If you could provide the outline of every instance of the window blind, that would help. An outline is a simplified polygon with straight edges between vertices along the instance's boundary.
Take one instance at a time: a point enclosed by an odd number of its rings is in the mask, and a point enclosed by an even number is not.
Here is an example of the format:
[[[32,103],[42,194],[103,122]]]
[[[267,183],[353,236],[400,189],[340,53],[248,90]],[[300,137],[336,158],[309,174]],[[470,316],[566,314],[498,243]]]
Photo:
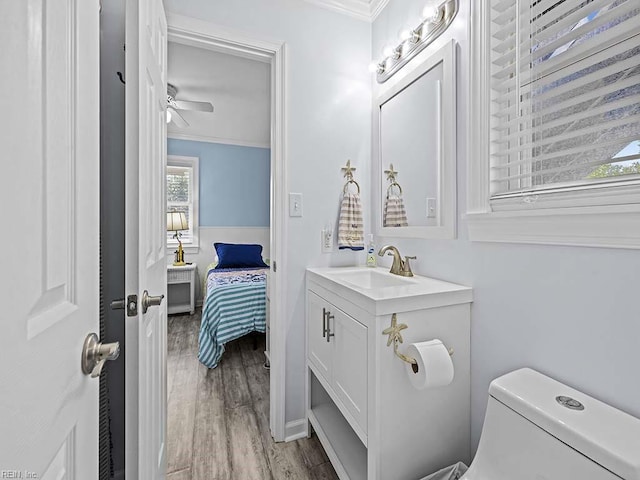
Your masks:
[[[591,184],[601,187],[605,184],[617,185],[621,182],[640,182],[640,0],[491,0],[489,13],[491,158],[490,162],[491,200],[520,195],[558,191]]]
[[[167,168],[167,203],[168,211],[184,212],[187,218],[189,230],[181,231],[181,241],[184,243],[192,243],[194,235],[193,220],[193,169],[190,167],[169,165]],[[167,240],[173,240],[174,232],[167,232]]]

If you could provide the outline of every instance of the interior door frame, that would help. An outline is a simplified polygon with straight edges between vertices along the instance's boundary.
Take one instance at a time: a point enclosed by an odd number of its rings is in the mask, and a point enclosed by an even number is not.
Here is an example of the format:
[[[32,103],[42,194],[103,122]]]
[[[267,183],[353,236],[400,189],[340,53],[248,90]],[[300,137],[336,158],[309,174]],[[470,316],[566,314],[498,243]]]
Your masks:
[[[286,321],[286,290],[281,280],[282,276],[287,270],[287,218],[284,214],[286,208],[287,168],[285,117],[286,107],[286,46],[284,42],[275,42],[254,38],[228,28],[189,17],[167,13],[168,40],[179,43],[263,61],[267,58],[271,64],[271,250],[272,273],[276,265],[278,273],[269,278],[270,300],[270,332],[271,336],[270,361],[270,429],[275,441],[285,441]]]

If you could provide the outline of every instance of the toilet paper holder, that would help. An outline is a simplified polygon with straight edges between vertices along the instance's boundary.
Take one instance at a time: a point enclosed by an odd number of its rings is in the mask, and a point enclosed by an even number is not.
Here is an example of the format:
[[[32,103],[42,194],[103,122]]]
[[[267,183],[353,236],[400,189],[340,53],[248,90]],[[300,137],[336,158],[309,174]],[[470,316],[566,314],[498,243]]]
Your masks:
[[[403,343],[401,331],[408,328],[408,325],[402,323],[398,324],[397,319],[397,314],[393,312],[391,320],[391,325],[382,332],[383,335],[388,335],[387,346],[389,347],[393,342],[394,351],[395,355],[405,362],[411,364],[414,373],[418,373],[418,365],[415,359],[399,352],[398,349],[398,343]],[[448,352],[451,357],[454,353],[453,348],[448,348]]]

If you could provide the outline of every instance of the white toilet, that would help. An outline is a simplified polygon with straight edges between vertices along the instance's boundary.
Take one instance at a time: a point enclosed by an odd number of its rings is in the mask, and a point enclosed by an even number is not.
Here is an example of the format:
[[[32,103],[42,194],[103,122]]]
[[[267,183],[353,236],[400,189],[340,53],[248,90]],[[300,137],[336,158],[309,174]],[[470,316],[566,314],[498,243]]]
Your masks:
[[[478,451],[469,469],[459,480],[640,480],[640,420],[530,369],[521,369],[498,378],[490,384],[488,405]]]

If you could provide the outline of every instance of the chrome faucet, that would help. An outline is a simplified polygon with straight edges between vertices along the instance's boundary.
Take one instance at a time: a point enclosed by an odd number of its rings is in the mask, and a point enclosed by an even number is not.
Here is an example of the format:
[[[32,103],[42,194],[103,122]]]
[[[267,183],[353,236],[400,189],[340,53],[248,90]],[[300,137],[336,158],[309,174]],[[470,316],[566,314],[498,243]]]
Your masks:
[[[381,256],[388,252],[388,255],[393,256],[393,262],[389,273],[393,274],[408,277],[412,277],[413,275],[410,265],[410,259],[416,259],[416,256],[405,256],[403,261],[400,254],[400,253],[396,247],[392,245],[386,245],[379,250],[378,255]]]

